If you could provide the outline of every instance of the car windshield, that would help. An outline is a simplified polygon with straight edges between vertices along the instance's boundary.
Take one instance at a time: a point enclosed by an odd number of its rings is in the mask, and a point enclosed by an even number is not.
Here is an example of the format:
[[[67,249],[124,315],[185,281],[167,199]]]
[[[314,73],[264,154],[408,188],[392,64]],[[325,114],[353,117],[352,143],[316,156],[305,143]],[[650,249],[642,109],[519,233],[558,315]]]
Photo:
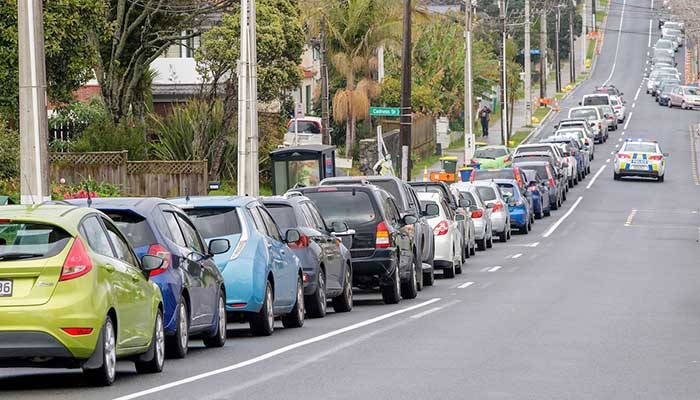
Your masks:
[[[605,105],[609,104],[609,97],[607,96],[585,96],[584,100],[583,105],[588,106],[592,105],[594,106],[601,105]]]
[[[492,201],[497,199],[496,193],[495,192],[493,188],[484,186],[477,186],[477,190],[479,194],[479,195],[483,201]]]
[[[297,132],[300,133],[305,133],[320,134],[321,132],[320,128],[316,122],[299,120],[300,121],[294,121],[289,125],[288,132],[293,133]],[[298,132],[296,127],[298,123]]]
[[[138,248],[150,245],[156,243],[156,240],[153,231],[145,218],[135,213],[128,211],[122,211],[102,210],[108,215],[134,248]]]
[[[197,208],[185,210],[200,233],[205,239],[209,239],[237,234],[241,234],[242,230],[238,214],[235,208]]]
[[[322,215],[326,223],[330,225],[336,222],[345,222],[348,226],[352,227],[370,222],[375,221],[377,217],[374,207],[367,192],[354,190],[352,191],[308,192],[304,194],[311,199],[315,203]]]
[[[403,208],[403,204],[401,194],[398,186],[395,180],[370,180],[370,183],[384,190],[390,194],[396,201],[396,205],[401,209]],[[342,181],[333,181],[333,184],[351,184],[360,183],[363,179],[352,179],[354,180]]]
[[[627,143],[623,151],[630,152],[635,152],[656,153],[657,151],[657,147],[655,144],[645,143]]]
[[[572,109],[569,113],[569,118],[584,118],[589,120],[598,118],[597,112],[593,109]]]
[[[502,169],[500,170],[474,170],[475,176],[474,180],[480,180],[501,179],[513,179],[514,173],[512,169]]]
[[[507,153],[505,149],[501,148],[480,148],[475,151],[474,158],[493,159],[505,156]]]
[[[281,230],[285,231],[291,228],[295,228],[299,226],[298,222],[295,215],[293,207],[289,205],[279,204],[264,204]]]
[[[5,261],[28,259],[45,258],[55,256],[64,249],[71,237],[66,231],[58,227],[51,225],[31,222],[11,221],[0,222],[0,262]]]

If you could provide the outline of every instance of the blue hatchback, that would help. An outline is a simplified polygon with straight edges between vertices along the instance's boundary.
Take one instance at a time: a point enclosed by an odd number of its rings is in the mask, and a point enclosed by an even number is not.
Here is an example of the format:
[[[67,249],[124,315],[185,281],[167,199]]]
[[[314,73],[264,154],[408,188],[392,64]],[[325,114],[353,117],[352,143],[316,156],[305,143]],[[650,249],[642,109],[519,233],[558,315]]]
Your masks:
[[[521,193],[515,180],[501,179],[492,180],[498,185],[508,206],[511,222],[511,226],[517,228],[522,233],[526,234],[530,232],[532,228],[532,222],[534,219],[533,207],[531,205],[531,199]]]
[[[284,238],[268,211],[256,198],[243,196],[229,197],[194,197],[187,199],[181,198],[172,200],[187,213],[207,241],[224,238],[230,241],[231,247],[228,252],[215,256],[215,261],[224,278],[226,289],[226,308],[232,318],[248,322],[254,335],[263,336],[270,335],[274,329],[274,318],[280,316],[285,327],[302,327],[304,322],[304,300],[303,273],[300,261],[288,245],[301,246],[302,237],[298,229],[288,229]]]
[[[157,198],[93,198],[91,206],[107,214],[128,240],[139,258],[146,254],[158,256],[165,260],[162,267],[150,272],[151,280],[160,287],[164,303],[164,327],[166,335],[166,350],[171,358],[183,358],[187,353],[190,336],[202,336],[207,347],[222,347],[226,339],[225,291],[222,276],[213,260],[213,253],[227,252],[231,245],[225,240],[210,243],[207,247],[192,222],[184,212],[166,200]],[[86,200],[70,200],[72,204],[87,206]]]

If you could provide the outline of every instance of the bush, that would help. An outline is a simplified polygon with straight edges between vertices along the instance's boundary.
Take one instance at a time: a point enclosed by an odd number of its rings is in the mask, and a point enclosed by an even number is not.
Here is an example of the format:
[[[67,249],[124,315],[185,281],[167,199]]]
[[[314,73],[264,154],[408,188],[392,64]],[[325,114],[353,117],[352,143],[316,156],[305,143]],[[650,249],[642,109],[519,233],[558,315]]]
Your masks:
[[[19,163],[20,145],[19,134],[18,132],[7,127],[4,122],[0,119],[0,179],[7,179],[19,176]]]
[[[120,151],[127,150],[129,153],[129,160],[144,160],[148,158],[148,143],[146,137],[147,133],[146,126],[143,122],[137,121],[123,121],[116,124],[111,121],[107,118],[94,121],[84,129],[80,136],[69,145],[70,151],[77,152]]]

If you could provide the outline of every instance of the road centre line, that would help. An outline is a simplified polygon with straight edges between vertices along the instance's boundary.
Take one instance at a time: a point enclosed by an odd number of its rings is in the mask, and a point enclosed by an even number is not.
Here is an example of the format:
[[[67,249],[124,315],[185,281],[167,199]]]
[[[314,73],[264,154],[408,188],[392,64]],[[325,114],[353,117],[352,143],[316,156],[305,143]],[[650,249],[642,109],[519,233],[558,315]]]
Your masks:
[[[648,47],[651,47],[652,31],[652,19],[650,19],[649,22],[649,26],[648,43]],[[649,55],[649,52],[647,52],[647,55]],[[648,64],[648,59],[647,62]]]
[[[641,90],[641,86],[640,86],[637,91],[634,98],[634,101],[637,101],[639,95]]]
[[[622,142],[622,138],[620,138],[619,137],[618,142]]]
[[[607,80],[601,85],[605,87],[612,78],[615,71],[617,59],[619,52],[620,43],[621,37],[621,32],[623,24],[626,4],[626,0],[623,0],[622,11],[621,13],[620,22],[617,34],[618,34],[614,59],[610,74]]]
[[[495,266],[491,268],[487,271],[490,272],[495,272],[501,269],[503,267],[501,266]]]
[[[445,307],[435,307],[419,313],[411,316],[410,318],[413,319],[418,319],[422,317],[432,313],[443,309]]]
[[[482,272],[487,272],[490,268],[491,267],[485,267],[480,270]]]
[[[510,258],[516,259],[522,256],[522,253],[518,253],[514,255]]]
[[[609,163],[611,160],[612,159],[608,159],[607,158],[606,163]]]
[[[578,198],[567,212],[558,219],[543,235],[544,238],[548,238],[573,212],[581,202],[584,196],[579,196]],[[601,167],[601,171],[606,166]],[[600,173],[600,171],[596,176]],[[595,176],[594,179],[595,181]]]
[[[245,361],[207,372],[138,392],[116,398],[113,400],[129,400],[139,398],[197,381],[213,376],[243,368],[275,357],[293,350],[307,346],[366,326],[371,325],[389,318],[415,310],[437,302],[442,298],[434,298],[424,302],[388,313],[311,338],[285,346],[280,348]]]
[[[586,189],[590,189],[597,179],[602,173],[605,168],[606,168],[607,164],[603,164],[605,165],[602,165],[596,174],[594,175],[592,179],[586,187]]]
[[[633,220],[637,212],[637,210],[635,209],[633,209],[626,220],[626,221],[624,225],[625,226],[627,227],[632,225]]]
[[[539,242],[535,242],[531,244],[528,246],[533,248],[536,247],[541,243]]]
[[[472,281],[468,282],[465,282],[465,283],[458,286],[458,288],[463,289],[468,287],[474,284],[474,282],[470,282]]]
[[[633,103],[632,106],[632,108],[635,108],[636,107],[636,103]]]
[[[625,130],[627,130],[629,124],[631,120],[631,118],[633,114],[633,112],[630,112],[628,116],[627,115],[627,119],[623,128]]]

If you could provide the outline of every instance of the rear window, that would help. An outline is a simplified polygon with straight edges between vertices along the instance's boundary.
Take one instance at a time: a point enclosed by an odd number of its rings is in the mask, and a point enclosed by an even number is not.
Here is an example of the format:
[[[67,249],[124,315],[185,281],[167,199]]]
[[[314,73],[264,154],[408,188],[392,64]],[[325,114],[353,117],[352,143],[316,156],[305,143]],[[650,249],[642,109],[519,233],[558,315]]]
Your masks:
[[[235,208],[197,208],[185,210],[188,215],[203,238],[208,239],[243,233],[242,232],[241,224],[237,212]]]
[[[470,192],[460,192],[460,195],[461,199],[465,199],[469,201],[471,203],[469,204],[476,205],[477,203],[477,202],[474,197]]]
[[[489,187],[477,187],[477,192],[478,190],[479,195],[483,201],[489,201],[496,200],[497,198],[496,194],[493,188]]]
[[[485,148],[481,149],[476,149],[474,156],[476,158],[480,158],[493,159],[505,156],[507,154],[505,149],[501,148]]]
[[[637,143],[627,143],[624,149],[624,151],[631,152],[639,152],[656,153],[657,151],[657,146],[653,144]]]
[[[129,212],[105,211],[105,212],[114,222],[118,229],[122,232],[129,242],[134,248],[138,248],[151,245],[156,242],[154,234],[146,219],[139,215]]]
[[[52,225],[26,222],[12,221],[0,223],[0,261],[8,261],[13,260],[45,258],[55,256],[63,250],[71,238],[69,234],[62,229]]]
[[[321,132],[320,127],[316,123],[309,121],[299,121],[297,122],[293,122],[289,125],[288,132],[293,133],[297,132],[300,133],[305,133],[320,134]],[[296,128],[297,123],[298,125],[298,132]]]
[[[265,206],[279,227],[281,231],[285,231],[291,228],[295,228],[299,226],[295,214],[294,210],[291,206],[287,205],[279,204],[265,204]]]
[[[475,170],[475,176],[474,180],[480,180],[501,179],[514,179],[514,174],[513,170]]]
[[[504,195],[509,196],[514,196],[515,192],[515,189],[513,185],[509,184],[498,184],[499,188]]]
[[[533,147],[520,148],[515,152],[519,155],[526,154],[536,152],[543,152],[550,153],[552,152],[552,148],[548,146],[531,146]]]
[[[444,198],[448,198],[448,202],[449,201],[449,197],[447,197],[448,195],[442,186],[436,185],[418,185],[413,187],[416,192],[438,193],[439,194]]]
[[[607,96],[586,96],[584,99],[583,105],[588,106],[606,105],[609,104],[609,97]]]
[[[344,222],[351,227],[371,222],[376,220],[378,215],[374,208],[373,203],[368,193],[356,190],[354,191],[318,192],[305,192],[304,194],[314,202],[319,210],[327,225],[331,225],[335,222]]]
[[[591,109],[572,109],[569,113],[569,118],[582,118],[590,120],[591,119],[597,119],[598,117],[597,113],[595,110]]]
[[[518,165],[518,167],[519,167],[526,170],[526,174],[527,174],[527,170],[535,171],[538,175],[540,179],[546,179],[548,176],[545,165]],[[528,175],[528,180],[530,176],[528,173]]]
[[[403,210],[405,206],[404,206],[400,191],[398,185],[395,181],[391,180],[370,180],[369,182],[374,185],[384,190],[390,194],[396,201],[397,206]],[[333,185],[340,184],[353,184],[358,183],[362,181],[360,178],[356,180],[338,181],[333,181]]]

